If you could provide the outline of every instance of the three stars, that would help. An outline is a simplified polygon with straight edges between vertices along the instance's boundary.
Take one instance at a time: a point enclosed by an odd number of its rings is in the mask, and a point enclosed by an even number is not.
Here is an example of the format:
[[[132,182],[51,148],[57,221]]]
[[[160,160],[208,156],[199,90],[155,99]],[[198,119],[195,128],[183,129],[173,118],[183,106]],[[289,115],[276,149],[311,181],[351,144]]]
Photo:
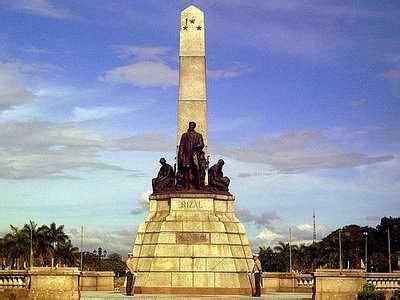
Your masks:
[[[187,22],[188,20],[186,17],[186,24],[182,27],[184,31],[188,30],[188,26]],[[195,22],[195,19],[191,19],[188,21],[192,24],[196,23]],[[201,30],[203,28],[199,25],[197,26],[196,27],[197,30]]]

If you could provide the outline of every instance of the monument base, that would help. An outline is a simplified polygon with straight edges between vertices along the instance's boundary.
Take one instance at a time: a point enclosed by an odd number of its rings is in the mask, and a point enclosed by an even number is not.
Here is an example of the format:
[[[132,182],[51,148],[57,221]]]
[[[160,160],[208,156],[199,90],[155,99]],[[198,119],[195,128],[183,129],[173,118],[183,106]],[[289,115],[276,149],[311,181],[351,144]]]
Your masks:
[[[150,196],[149,215],[143,224],[139,227],[133,250],[133,258],[129,260],[128,265],[131,270],[137,274],[135,292],[147,294],[216,294],[251,295],[252,285],[249,274],[253,267],[252,253],[244,228],[235,215],[234,197],[230,195],[224,195],[209,193],[173,193],[169,194],[154,194]]]

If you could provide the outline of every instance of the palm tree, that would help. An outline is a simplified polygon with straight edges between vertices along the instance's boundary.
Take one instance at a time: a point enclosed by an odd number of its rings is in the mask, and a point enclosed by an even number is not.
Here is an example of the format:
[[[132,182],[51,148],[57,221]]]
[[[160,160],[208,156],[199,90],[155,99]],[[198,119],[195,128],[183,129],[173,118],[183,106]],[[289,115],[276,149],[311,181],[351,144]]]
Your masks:
[[[37,224],[33,221],[30,221],[29,224],[25,224],[22,230],[24,230],[26,234],[29,238],[30,247],[29,251],[30,250],[29,262],[31,266],[33,266],[33,262],[30,261],[32,256],[32,260],[33,259],[35,251],[33,250],[37,247],[38,231],[35,229],[37,228]]]
[[[5,263],[4,258],[5,260],[6,254],[4,244],[4,239],[2,238],[0,238],[0,259],[1,263],[0,267],[3,268]]]
[[[57,226],[55,222],[54,222],[49,225],[51,226],[43,225],[38,229],[41,240],[40,250],[45,257],[50,257],[53,265],[54,263],[56,244],[65,244],[69,237],[64,233],[64,225]]]
[[[297,245],[293,245],[289,246],[289,243],[285,243],[281,241],[277,243],[279,244],[273,248],[274,250],[277,254],[277,259],[279,260],[280,264],[279,270],[289,272],[289,266],[290,246],[294,253],[297,249]]]
[[[74,247],[69,239],[64,243],[57,243],[55,250],[55,259],[61,263],[63,265],[75,266],[77,264],[79,255],[79,251],[78,247]]]
[[[11,263],[12,267],[18,269],[21,267],[21,258],[25,263],[29,254],[29,238],[26,233],[26,231],[17,227],[10,225],[11,233],[6,234],[4,238],[4,246],[7,258]]]

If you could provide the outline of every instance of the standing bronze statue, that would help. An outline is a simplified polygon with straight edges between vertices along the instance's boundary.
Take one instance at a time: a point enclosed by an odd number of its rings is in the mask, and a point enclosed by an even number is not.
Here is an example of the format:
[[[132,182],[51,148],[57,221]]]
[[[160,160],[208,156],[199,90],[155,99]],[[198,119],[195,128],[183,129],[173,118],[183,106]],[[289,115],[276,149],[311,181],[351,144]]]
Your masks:
[[[184,188],[188,190],[194,187],[194,188],[199,190],[204,188],[205,171],[207,167],[207,161],[205,157],[205,153],[203,151],[204,145],[203,138],[201,134],[195,131],[196,123],[194,122],[189,122],[189,127],[186,133],[182,134],[180,141],[178,153],[178,170],[182,176]]]
[[[175,185],[175,173],[173,168],[171,165],[167,164],[165,158],[161,158],[160,161],[161,167],[156,178],[152,179],[152,182],[153,192],[157,193],[161,192],[165,192],[173,190]]]
[[[224,161],[220,158],[217,163],[210,168],[209,167],[208,173],[208,177],[209,185],[210,189],[218,191],[223,191],[228,192],[229,188],[230,180],[228,177],[224,177],[223,174],[222,167],[223,169]]]

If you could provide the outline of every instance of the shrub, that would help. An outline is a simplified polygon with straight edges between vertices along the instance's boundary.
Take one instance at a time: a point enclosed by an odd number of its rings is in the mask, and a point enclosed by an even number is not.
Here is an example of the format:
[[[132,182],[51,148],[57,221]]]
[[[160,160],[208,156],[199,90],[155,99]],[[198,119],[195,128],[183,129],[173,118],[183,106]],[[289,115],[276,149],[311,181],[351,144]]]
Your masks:
[[[391,300],[400,300],[400,290],[396,290],[395,292],[394,290],[394,293],[391,298]]]
[[[371,283],[366,283],[365,285],[364,283],[363,289],[362,291],[358,293],[357,300],[384,300],[385,298],[383,292],[379,291],[376,291],[375,286]]]

